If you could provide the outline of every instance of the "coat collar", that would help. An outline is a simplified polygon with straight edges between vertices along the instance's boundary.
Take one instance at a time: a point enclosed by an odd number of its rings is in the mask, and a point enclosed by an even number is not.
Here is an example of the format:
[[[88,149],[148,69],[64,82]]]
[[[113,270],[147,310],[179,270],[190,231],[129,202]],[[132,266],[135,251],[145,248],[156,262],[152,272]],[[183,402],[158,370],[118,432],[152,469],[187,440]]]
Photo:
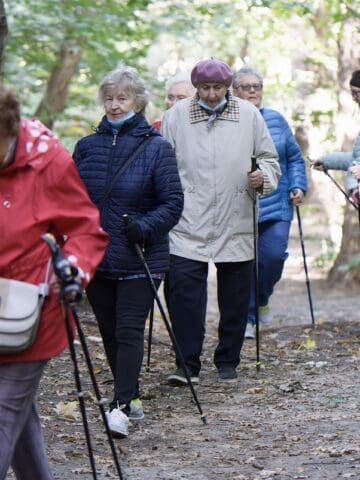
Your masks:
[[[150,126],[145,117],[142,113],[137,113],[136,115],[124,123],[119,129],[119,134],[129,133],[133,136],[137,136],[139,137],[147,135],[154,136],[160,136],[159,132],[158,132],[151,126]],[[113,135],[113,131],[112,127],[104,115],[98,126],[96,127],[95,132],[99,134],[108,134]]]
[[[222,120],[239,121],[240,117],[240,109],[238,103],[230,93],[228,93],[228,102],[226,106],[219,116],[218,115],[216,120],[220,119]],[[197,92],[192,98],[190,102],[189,111],[189,117],[190,123],[197,123],[203,121],[207,121],[209,117],[209,113],[199,106],[197,102],[199,98]]]

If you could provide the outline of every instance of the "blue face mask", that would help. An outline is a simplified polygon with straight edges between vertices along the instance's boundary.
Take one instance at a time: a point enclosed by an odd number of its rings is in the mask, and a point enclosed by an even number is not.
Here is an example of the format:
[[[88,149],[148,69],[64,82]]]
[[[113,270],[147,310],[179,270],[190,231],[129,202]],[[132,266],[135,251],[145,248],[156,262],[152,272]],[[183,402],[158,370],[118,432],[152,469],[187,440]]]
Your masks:
[[[127,113],[121,118],[117,120],[111,120],[108,116],[107,118],[106,116],[107,120],[114,129],[118,129],[124,122],[130,119],[135,116],[136,113],[132,110],[131,110]]]
[[[214,108],[210,107],[201,99],[198,100],[198,105],[202,107],[206,110],[211,113],[214,113],[220,110],[226,105],[227,101],[225,97],[223,97],[223,98]]]

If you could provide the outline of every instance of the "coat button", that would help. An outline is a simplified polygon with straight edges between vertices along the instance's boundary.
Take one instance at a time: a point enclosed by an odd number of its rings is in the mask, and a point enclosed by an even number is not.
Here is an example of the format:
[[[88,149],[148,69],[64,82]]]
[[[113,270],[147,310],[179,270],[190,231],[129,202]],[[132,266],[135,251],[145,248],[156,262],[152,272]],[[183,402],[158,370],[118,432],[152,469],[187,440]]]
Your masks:
[[[9,200],[4,200],[3,205],[5,208],[10,208],[11,206],[11,201]]]

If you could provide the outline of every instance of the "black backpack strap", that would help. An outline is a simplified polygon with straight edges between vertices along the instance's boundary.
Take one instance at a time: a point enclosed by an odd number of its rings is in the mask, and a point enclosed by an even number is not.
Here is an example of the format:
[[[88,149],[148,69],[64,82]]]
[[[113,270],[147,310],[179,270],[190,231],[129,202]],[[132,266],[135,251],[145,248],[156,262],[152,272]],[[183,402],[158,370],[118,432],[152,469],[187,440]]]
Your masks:
[[[151,140],[151,136],[147,135],[143,141],[142,141],[131,155],[125,162],[118,170],[115,174],[110,183],[99,205],[99,210],[102,207],[105,201],[113,188],[115,183],[119,177],[120,177],[133,161],[145,147],[147,143]]]

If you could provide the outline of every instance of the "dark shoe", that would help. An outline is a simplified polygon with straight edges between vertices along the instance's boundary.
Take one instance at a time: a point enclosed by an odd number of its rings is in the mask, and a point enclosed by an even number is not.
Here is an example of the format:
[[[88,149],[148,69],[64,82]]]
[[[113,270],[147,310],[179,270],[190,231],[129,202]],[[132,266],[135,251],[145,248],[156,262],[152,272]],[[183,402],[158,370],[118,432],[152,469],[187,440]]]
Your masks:
[[[174,373],[168,376],[168,383],[173,386],[183,386],[188,384],[187,379],[184,372],[182,368],[178,368]],[[190,378],[192,383],[194,384],[198,384],[199,382],[199,376],[196,374],[189,372]]]
[[[232,383],[237,381],[237,373],[234,367],[222,367],[218,369],[218,380],[219,382],[223,382]]]

